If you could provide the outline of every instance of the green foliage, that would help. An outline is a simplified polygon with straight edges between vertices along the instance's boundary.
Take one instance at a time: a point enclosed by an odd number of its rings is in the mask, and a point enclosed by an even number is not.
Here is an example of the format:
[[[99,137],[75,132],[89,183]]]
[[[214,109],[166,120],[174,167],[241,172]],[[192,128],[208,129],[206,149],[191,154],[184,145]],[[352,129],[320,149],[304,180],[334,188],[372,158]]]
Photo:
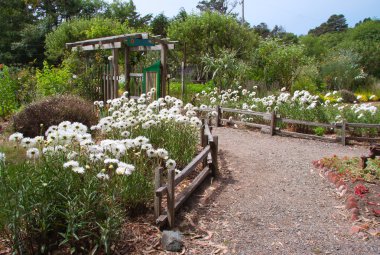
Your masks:
[[[189,102],[194,103],[194,100],[197,94],[201,93],[202,91],[206,91],[208,92],[212,90],[215,86],[213,82],[211,80],[209,83],[203,84],[185,82],[185,89],[184,98],[181,99],[185,102]],[[181,98],[182,96],[182,90],[181,86],[182,86],[180,82],[171,82],[170,85],[170,95],[175,97],[177,98]]]
[[[229,1],[225,0],[201,0],[203,1],[199,1],[198,5],[196,6],[201,12],[210,11],[217,12],[221,14],[226,14],[230,12],[228,9],[229,9]],[[231,5],[232,11],[235,6],[236,6],[236,3],[235,3]]]
[[[16,93],[17,89],[17,83],[15,79],[11,77],[11,74],[9,69],[7,66],[3,66],[2,70],[0,70],[0,117],[4,117],[12,112],[17,109],[19,105],[18,105]]]
[[[66,43],[100,37],[107,36],[131,33],[136,31],[129,27],[127,22],[122,23],[115,19],[108,18],[94,17],[96,18],[87,19],[83,18],[71,20],[67,22],[62,23],[57,29],[50,33],[46,37],[46,53],[45,53],[49,60],[55,61],[63,57],[66,49],[65,44]]]
[[[13,0],[7,1],[1,1],[0,16],[1,23],[0,36],[0,63],[8,65],[18,63],[24,63],[30,60],[24,60],[24,54],[27,54],[23,51],[19,51],[13,48],[12,44],[20,41],[21,37],[20,31],[28,24],[34,20],[32,11],[28,10],[27,5],[25,1]]]
[[[325,128],[321,127],[318,127],[314,128],[314,133],[318,136],[323,136],[325,133]]]
[[[322,23],[321,25],[313,29],[309,30],[309,34],[313,34],[314,35],[319,36],[323,34],[334,32],[339,32],[346,31],[348,27],[345,17],[341,14],[339,15],[333,14],[335,15],[330,16],[327,22]]]
[[[352,47],[355,51],[359,53],[360,57],[359,63],[363,67],[365,72],[378,78],[380,78],[380,20],[371,20],[362,23],[351,30],[348,36],[347,41],[348,39],[347,47]]]
[[[266,39],[261,42],[259,48],[256,50],[253,58],[255,78],[263,81],[267,84],[279,83],[280,85],[285,87],[289,91],[293,83],[298,77],[301,71],[302,67],[312,62],[312,59],[305,56],[303,45],[285,45],[277,39]]]
[[[204,65],[204,69],[207,74],[211,73],[212,74],[211,78],[214,82],[220,89],[233,88],[237,87],[247,81],[249,77],[249,69],[247,64],[236,57],[236,52],[226,50],[222,50],[219,57],[215,58],[207,54],[201,59]]]
[[[172,39],[180,41],[177,66],[179,66],[179,62],[186,58],[186,62],[196,66],[198,71],[197,76],[198,79],[204,78],[205,74],[203,73],[202,56],[208,55],[210,57],[217,58],[223,50],[227,49],[236,52],[237,59],[248,60],[253,50],[258,45],[258,36],[246,26],[242,26],[234,17],[220,14],[213,12],[203,12],[198,15],[194,14],[188,15],[185,20],[180,19],[172,22],[169,27],[168,32],[168,36]]]
[[[127,1],[119,0],[114,0],[107,8],[105,12],[105,16],[114,19],[118,20],[121,23],[128,23],[131,27],[138,28],[146,27],[148,23],[151,19],[152,18],[152,14],[145,15],[143,16],[136,11],[136,7],[133,1],[131,0]]]
[[[376,179],[380,179],[380,161],[378,158],[374,159],[368,159],[367,167],[364,169],[362,169],[361,164],[361,159],[358,157],[340,157],[334,156],[332,157],[327,157],[323,158],[314,164],[321,168],[325,167],[329,169],[334,170],[351,178],[362,178],[366,181],[372,182]]]
[[[32,67],[25,67],[16,71],[18,72],[16,72],[18,86],[17,91],[17,100],[21,106],[30,103],[36,99],[37,95],[37,88],[36,69]]]
[[[37,85],[38,93],[43,96],[47,96],[59,94],[63,94],[68,92],[73,91],[72,82],[73,75],[68,68],[64,64],[60,67],[56,67],[50,66],[45,60],[44,65],[42,70],[37,70],[36,76],[37,80]]]
[[[169,26],[170,22],[168,17],[167,17],[162,13],[156,16],[155,16],[150,25],[152,29],[152,33],[155,35],[160,35],[164,37],[168,36],[167,35],[167,30]]]
[[[351,91],[356,89],[358,84],[361,80],[365,80],[366,75],[362,70],[358,63],[360,58],[358,54],[350,50],[341,50],[332,52],[327,56],[324,62],[321,67],[321,74],[324,80],[328,86],[328,89],[333,90],[337,90],[346,89]]]

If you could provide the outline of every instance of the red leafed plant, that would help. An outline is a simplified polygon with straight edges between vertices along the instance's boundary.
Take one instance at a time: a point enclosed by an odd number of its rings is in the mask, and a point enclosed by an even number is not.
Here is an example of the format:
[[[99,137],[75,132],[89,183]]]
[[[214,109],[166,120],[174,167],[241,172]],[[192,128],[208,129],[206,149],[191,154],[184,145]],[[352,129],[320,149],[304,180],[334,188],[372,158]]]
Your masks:
[[[359,184],[355,186],[354,189],[355,194],[362,198],[364,195],[364,194],[369,192],[368,188],[362,184]]]

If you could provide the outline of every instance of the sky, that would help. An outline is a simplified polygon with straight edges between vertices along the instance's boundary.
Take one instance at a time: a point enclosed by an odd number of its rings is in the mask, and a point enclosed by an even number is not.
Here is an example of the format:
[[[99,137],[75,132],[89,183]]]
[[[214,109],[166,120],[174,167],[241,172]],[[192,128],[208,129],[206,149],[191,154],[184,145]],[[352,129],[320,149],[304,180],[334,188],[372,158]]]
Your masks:
[[[376,18],[380,18],[380,0],[245,0],[245,19],[253,26],[265,21],[271,29],[275,25],[280,25],[284,27],[287,32],[291,32],[298,35],[305,34],[312,28],[316,27],[327,20],[332,14],[344,14],[350,27],[354,26],[357,22],[367,17]],[[183,6],[187,12],[198,12],[196,6],[199,0],[134,0],[138,12],[145,15],[151,13],[156,15],[163,12],[166,16],[171,17],[175,16]],[[241,5],[238,5],[235,10],[241,16]]]

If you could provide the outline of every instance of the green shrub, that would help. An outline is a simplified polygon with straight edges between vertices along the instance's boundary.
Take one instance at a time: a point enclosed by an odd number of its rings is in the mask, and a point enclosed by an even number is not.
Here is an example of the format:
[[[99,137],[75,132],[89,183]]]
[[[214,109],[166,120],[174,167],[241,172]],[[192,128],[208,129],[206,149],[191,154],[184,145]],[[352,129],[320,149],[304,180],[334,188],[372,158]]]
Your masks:
[[[17,101],[17,92],[16,94],[17,88],[17,83],[15,79],[10,76],[12,76],[8,67],[4,65],[2,71],[0,68],[0,117],[4,117],[8,115],[17,109],[19,105]]]
[[[309,92],[314,94],[318,92],[318,87],[312,80],[305,77],[306,78],[301,78],[296,81],[291,87],[291,92],[294,93],[294,91],[299,90],[299,91],[304,90],[310,91]]]
[[[318,127],[314,128],[314,133],[318,136],[323,136],[325,133],[325,129],[322,127]]]
[[[43,133],[45,129],[53,125],[56,125],[63,121],[79,122],[89,126],[96,124],[97,118],[94,109],[93,104],[85,100],[75,96],[53,96],[31,104],[13,117],[13,126],[15,131],[20,132],[29,137],[34,137]]]
[[[18,101],[20,105],[22,105],[30,103],[36,99],[37,93],[37,87],[36,72],[35,68],[30,67],[26,67],[17,71],[17,80],[18,84],[17,93],[17,101]]]
[[[72,83],[73,75],[68,68],[64,65],[60,67],[55,67],[49,66],[45,60],[42,70],[37,70],[36,76],[37,80],[37,84],[38,92],[43,96],[47,96],[66,93],[72,91],[73,89]]]
[[[194,96],[198,93],[202,93],[200,92],[205,91],[209,92],[214,86],[213,82],[211,81],[205,84],[191,83],[186,82],[185,85],[185,97],[183,100],[186,102],[190,102]],[[171,82],[169,86],[170,86],[170,95],[179,98],[181,97],[182,90],[181,86],[182,86],[180,82]]]

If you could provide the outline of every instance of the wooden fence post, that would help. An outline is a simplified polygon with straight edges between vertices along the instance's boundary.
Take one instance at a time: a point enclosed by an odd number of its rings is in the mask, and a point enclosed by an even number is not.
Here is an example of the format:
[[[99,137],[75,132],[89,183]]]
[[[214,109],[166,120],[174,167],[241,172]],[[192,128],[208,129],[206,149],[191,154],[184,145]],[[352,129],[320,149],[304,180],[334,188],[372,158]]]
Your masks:
[[[346,144],[346,120],[343,120],[342,123],[342,127],[341,142],[344,147]]]
[[[213,141],[210,142],[211,155],[212,159],[211,169],[213,177],[214,176],[216,176],[218,169],[218,136],[213,136]]]
[[[271,114],[270,132],[271,137],[272,136],[275,135],[276,127],[276,112],[274,111],[272,111]]]
[[[155,193],[154,202],[154,209],[155,219],[157,219],[161,214],[161,203],[162,199],[161,195],[156,195]],[[163,168],[161,167],[157,167],[155,170],[155,191],[159,188],[161,187],[162,183],[161,183]]]
[[[175,181],[174,183],[175,175],[175,171],[174,169],[170,169],[168,175],[168,181],[167,186],[168,190],[167,195],[167,212],[168,218],[169,228],[173,228],[174,227],[175,219]]]
[[[221,124],[222,114],[221,107],[219,105],[216,107],[217,117],[217,121],[216,126],[218,127],[222,126]]]
[[[202,125],[200,131],[201,146],[204,147],[205,147],[205,141],[206,143],[204,136],[205,138],[205,119],[200,120],[202,121]]]

